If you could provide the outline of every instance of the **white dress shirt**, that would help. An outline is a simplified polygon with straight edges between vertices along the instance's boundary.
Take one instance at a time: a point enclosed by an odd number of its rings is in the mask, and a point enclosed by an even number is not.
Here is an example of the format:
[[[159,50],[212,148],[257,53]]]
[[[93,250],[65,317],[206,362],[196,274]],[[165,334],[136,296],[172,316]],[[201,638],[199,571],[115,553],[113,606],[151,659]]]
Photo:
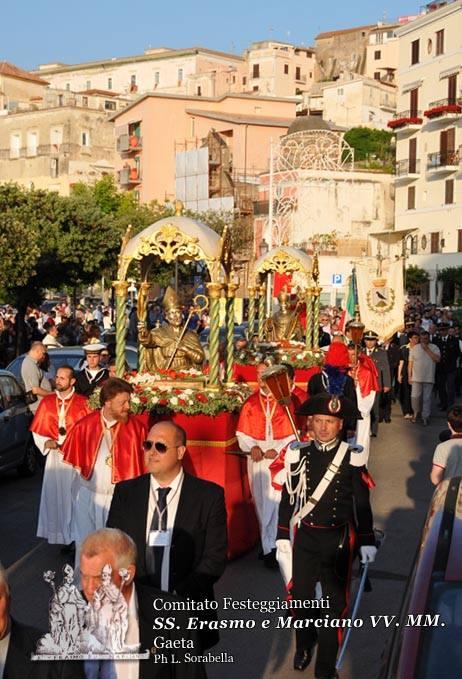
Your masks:
[[[178,507],[184,475],[183,468],[179,473],[167,486],[171,489],[166,498],[167,506],[167,530],[173,531],[174,524]],[[150,488],[146,528],[146,545],[149,541],[149,535],[154,511],[157,505],[157,497],[158,499],[157,489],[162,487],[151,474],[150,483]],[[169,591],[169,577],[170,555],[171,544],[164,548],[161,575],[161,591]]]
[[[0,641],[0,679],[3,679],[5,666],[7,657],[10,640],[10,629],[7,633]]]
[[[103,416],[103,423],[104,425],[103,434],[94,467],[93,472],[88,480],[80,476],[80,484],[88,490],[94,493],[98,493],[108,495],[112,495],[114,488],[112,481],[112,467],[105,462],[111,453],[112,443],[110,429],[116,425],[117,421],[108,421]]]
[[[131,646],[138,645],[140,641],[138,607],[138,602],[135,588],[133,585],[131,595],[128,604],[128,628],[125,640],[125,646]],[[139,662],[144,662],[137,660],[120,660],[114,662],[117,679],[139,679]],[[146,649],[140,649],[141,653]]]

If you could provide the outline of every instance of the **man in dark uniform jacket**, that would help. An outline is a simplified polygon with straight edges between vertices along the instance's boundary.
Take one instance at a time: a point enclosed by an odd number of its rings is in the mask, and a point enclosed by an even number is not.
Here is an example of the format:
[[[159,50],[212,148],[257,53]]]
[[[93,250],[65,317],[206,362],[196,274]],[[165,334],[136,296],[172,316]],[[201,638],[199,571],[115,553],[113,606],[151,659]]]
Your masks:
[[[214,600],[214,586],[225,570],[227,559],[227,534],[226,513],[223,488],[214,483],[184,473],[182,460],[186,450],[186,432],[172,421],[162,421],[152,427],[143,446],[145,451],[145,466],[149,473],[134,479],[116,484],[106,526],[121,529],[133,539],[137,547],[136,583],[155,587],[167,592],[176,592],[179,596],[197,601]],[[202,649],[209,648],[218,642],[218,631],[205,629],[199,633]],[[160,533],[168,534],[168,541],[158,546],[153,539]],[[206,611],[200,614],[209,619],[216,619],[216,611]]]
[[[380,403],[381,395],[390,393],[391,385],[390,365],[387,354],[384,350],[378,347],[378,334],[373,331],[366,331],[363,336],[366,354],[372,358],[377,368],[379,385],[380,391],[377,392],[371,414],[371,435],[376,437],[378,432]]]
[[[458,359],[460,355],[460,351],[459,340],[453,336],[449,336],[449,323],[443,322],[438,326],[440,337],[435,339],[435,343],[440,350],[441,358],[436,368],[436,382],[440,404],[440,409],[445,411],[455,403],[455,382]]]
[[[355,384],[353,379],[348,373],[350,366],[350,359],[347,346],[342,342],[333,342],[326,353],[324,365],[320,373],[316,373],[311,376],[307,386],[307,393],[309,397],[319,394],[331,394],[343,395],[357,406],[357,397]],[[342,436],[345,440],[355,434],[348,432],[354,432],[356,428],[356,422],[353,420],[346,419],[344,424]]]
[[[372,514],[369,498],[369,485],[371,481],[364,466],[355,465],[356,451],[339,440],[344,418],[361,418],[358,409],[347,399],[321,394],[304,403],[298,412],[304,415],[311,415],[314,440],[304,445],[296,444],[296,449],[289,449],[286,454],[287,480],[282,492],[279,514],[278,541],[278,560],[283,561],[281,555],[291,549],[289,539],[291,522],[295,528],[293,551],[292,599],[297,601],[314,600],[316,583],[320,580],[323,597],[329,597],[330,605],[328,612],[330,619],[338,619],[345,615],[347,604],[355,542],[359,545],[362,562],[374,560],[376,552]],[[322,626],[317,629],[312,624],[296,631],[296,653],[294,657],[294,670],[304,670],[310,662],[317,642],[318,649],[314,676],[319,679],[332,679],[338,676],[335,667],[339,643],[338,629]],[[326,613],[321,609],[310,610],[308,616],[302,607],[293,610],[298,619],[314,618],[323,619]],[[300,484],[300,475],[305,475],[305,482]]]
[[[106,345],[99,343],[90,343],[83,346],[85,353],[86,361],[87,365],[81,370],[76,373],[76,381],[75,388],[76,392],[88,398],[97,387],[101,387],[105,381],[109,378],[109,370],[100,366],[100,355],[104,348],[106,350]]]

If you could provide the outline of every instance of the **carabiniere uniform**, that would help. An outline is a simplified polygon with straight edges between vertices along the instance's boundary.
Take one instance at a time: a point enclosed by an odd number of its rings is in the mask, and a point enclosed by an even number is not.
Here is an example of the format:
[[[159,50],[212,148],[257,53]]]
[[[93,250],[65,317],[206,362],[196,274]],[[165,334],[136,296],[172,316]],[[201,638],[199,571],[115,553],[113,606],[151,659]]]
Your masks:
[[[373,520],[369,497],[369,488],[373,483],[364,466],[355,465],[356,450],[337,439],[327,443],[314,440],[301,447],[287,450],[285,459],[287,478],[282,494],[279,512],[278,539],[288,539],[293,532],[293,571],[291,595],[294,600],[311,600],[315,598],[315,587],[317,582],[321,583],[323,597],[329,597],[329,609],[293,609],[296,619],[324,619],[327,614],[331,620],[345,616],[348,607],[352,564],[356,551],[361,546],[374,545]],[[309,652],[310,656],[317,640],[318,648],[315,671],[316,677],[336,677],[335,664],[341,637],[341,629],[320,626],[317,630],[312,624],[302,629],[296,629],[296,641],[297,653]],[[336,413],[331,412],[333,397],[321,393],[303,404],[297,414],[304,415],[325,414],[349,419],[361,417],[353,403],[343,397],[335,397],[341,406],[335,405]],[[308,507],[314,493],[330,466],[331,480],[317,503],[303,516],[303,508]],[[341,444],[346,452],[340,464],[332,466]]]

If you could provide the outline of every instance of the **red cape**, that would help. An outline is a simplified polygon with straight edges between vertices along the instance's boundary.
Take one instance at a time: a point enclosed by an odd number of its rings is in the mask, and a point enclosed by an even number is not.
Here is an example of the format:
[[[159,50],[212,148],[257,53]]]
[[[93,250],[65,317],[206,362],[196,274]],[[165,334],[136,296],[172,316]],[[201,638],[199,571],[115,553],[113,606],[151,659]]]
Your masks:
[[[140,418],[135,415],[130,415],[127,424],[119,424],[113,449],[112,484],[137,477],[145,473],[144,460],[142,449],[142,443],[145,439],[147,434],[146,418]],[[71,464],[79,470],[83,478],[87,480],[91,477],[103,435],[103,431],[101,419],[101,410],[92,412],[77,423],[68,436],[62,447],[65,461]]]
[[[36,412],[30,428],[32,432],[49,438],[56,441],[59,435],[58,430],[58,412],[59,404],[57,394],[51,394],[42,398]],[[74,393],[66,404],[65,426],[68,434],[75,424],[91,411],[89,410],[87,399],[81,395]]]
[[[249,397],[242,407],[237,424],[237,430],[258,440],[265,440],[265,414],[260,401],[260,392],[258,391]],[[277,403],[272,420],[273,435],[274,439],[281,439],[294,434],[288,417],[283,407]],[[289,407],[291,413],[298,426],[295,410],[298,406],[298,398],[293,397],[292,402]],[[263,403],[267,400],[263,398]]]
[[[380,388],[378,380],[378,373],[377,368],[373,360],[362,351],[358,356],[358,368],[357,375],[358,383],[360,388],[361,396],[365,397],[369,395],[371,391],[380,391]]]

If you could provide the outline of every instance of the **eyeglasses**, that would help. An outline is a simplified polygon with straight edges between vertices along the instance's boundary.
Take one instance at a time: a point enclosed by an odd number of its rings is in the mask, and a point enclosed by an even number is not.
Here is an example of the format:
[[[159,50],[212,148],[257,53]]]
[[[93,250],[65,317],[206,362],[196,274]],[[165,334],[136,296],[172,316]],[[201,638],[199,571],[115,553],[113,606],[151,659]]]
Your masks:
[[[174,448],[178,448],[178,446],[168,446],[164,443],[159,441],[154,442],[149,440],[145,440],[142,444],[142,447],[145,452],[149,451],[154,447],[156,451],[162,454],[166,453],[170,449]]]

